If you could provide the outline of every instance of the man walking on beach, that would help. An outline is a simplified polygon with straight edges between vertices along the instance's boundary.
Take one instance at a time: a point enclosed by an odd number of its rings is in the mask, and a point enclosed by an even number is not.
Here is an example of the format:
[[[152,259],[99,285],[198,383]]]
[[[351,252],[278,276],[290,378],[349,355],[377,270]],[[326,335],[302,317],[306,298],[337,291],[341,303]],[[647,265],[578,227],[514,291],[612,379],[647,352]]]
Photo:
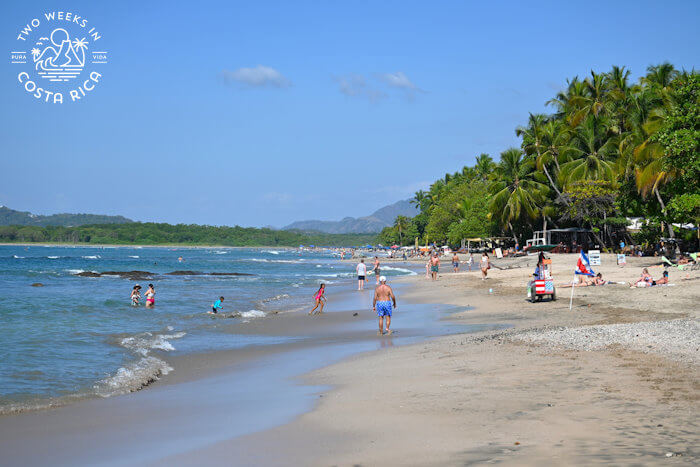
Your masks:
[[[440,261],[438,256],[437,253],[433,253],[433,255],[430,260],[430,267],[432,280],[437,280],[437,278],[439,270]]]
[[[386,284],[386,276],[380,276],[380,285],[376,287],[373,302],[373,310],[377,313],[379,326],[378,335],[384,335],[384,319],[386,316],[386,334],[391,336],[392,332],[390,329],[392,310],[392,303],[393,305],[393,310],[397,308],[395,296],[391,287]]]
[[[381,275],[380,264],[379,260],[377,256],[375,256],[374,265],[373,269],[376,279],[376,285],[379,285],[379,278]]]
[[[363,290],[364,288],[365,281],[367,269],[366,265],[364,263],[364,259],[361,259],[359,264],[358,264],[356,268],[358,280],[358,290]]]

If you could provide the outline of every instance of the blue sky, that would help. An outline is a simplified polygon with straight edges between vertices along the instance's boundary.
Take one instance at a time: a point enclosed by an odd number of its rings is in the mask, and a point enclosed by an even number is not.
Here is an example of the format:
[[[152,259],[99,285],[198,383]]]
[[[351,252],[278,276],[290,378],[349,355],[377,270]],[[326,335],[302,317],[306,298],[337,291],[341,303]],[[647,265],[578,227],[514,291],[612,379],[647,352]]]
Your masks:
[[[136,220],[249,226],[284,225],[295,220],[365,215],[382,206],[408,197],[447,172],[454,172],[483,152],[495,156],[518,141],[513,129],[526,121],[528,113],[548,111],[544,104],[572,77],[624,64],[638,79],[648,65],[668,61],[681,68],[700,67],[700,2],[340,2],[239,2],[202,0],[195,2],[124,1],[116,2],[44,1],[4,3],[0,23],[6,58],[15,49],[20,26],[47,11],[74,11],[100,29],[100,47],[110,54],[100,83],[84,100],[56,105],[36,100],[17,83],[18,68],[6,59],[0,65],[0,91],[3,103],[0,113],[0,204],[37,213],[74,212],[121,214]]]

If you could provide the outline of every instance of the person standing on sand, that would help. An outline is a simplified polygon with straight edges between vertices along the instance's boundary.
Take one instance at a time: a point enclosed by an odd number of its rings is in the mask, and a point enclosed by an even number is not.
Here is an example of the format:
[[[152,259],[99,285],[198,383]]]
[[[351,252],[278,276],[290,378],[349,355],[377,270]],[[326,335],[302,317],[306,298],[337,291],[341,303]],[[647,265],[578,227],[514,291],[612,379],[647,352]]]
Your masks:
[[[440,262],[439,258],[437,254],[438,253],[433,253],[433,255],[430,260],[430,267],[432,280],[437,280],[439,270]]]
[[[324,295],[325,291],[325,284],[321,283],[319,289],[315,295],[314,294],[315,305],[312,310],[307,314],[312,315],[316,309],[320,306],[320,311],[319,309],[318,314],[322,314],[324,306],[326,299]]]
[[[146,305],[144,305],[148,308],[152,308],[155,304],[155,294],[154,285],[152,284],[148,284],[148,289],[145,294],[146,300]]]
[[[379,282],[379,278],[381,274],[380,262],[377,256],[375,256],[373,269],[376,279],[376,283],[378,286]]]
[[[359,264],[358,264],[356,268],[358,280],[358,290],[363,290],[365,282],[367,270],[366,266],[364,263],[364,259],[361,259]]]
[[[470,272],[472,271],[472,267],[474,263],[473,253],[470,252],[469,257],[467,263],[468,263],[469,271]]]
[[[455,252],[452,259],[453,272],[455,273],[459,272],[459,257],[457,253]]]
[[[390,329],[392,311],[392,303],[393,305],[393,310],[397,308],[395,296],[391,287],[386,284],[386,277],[382,276],[380,278],[380,285],[376,287],[373,302],[373,311],[377,312],[379,328],[377,335],[384,335],[384,318],[386,318],[386,334],[391,336],[392,332]]]
[[[490,260],[488,254],[484,251],[481,258],[481,265],[480,265],[482,276],[482,280],[485,280],[487,277],[487,272],[489,268],[490,270]]]

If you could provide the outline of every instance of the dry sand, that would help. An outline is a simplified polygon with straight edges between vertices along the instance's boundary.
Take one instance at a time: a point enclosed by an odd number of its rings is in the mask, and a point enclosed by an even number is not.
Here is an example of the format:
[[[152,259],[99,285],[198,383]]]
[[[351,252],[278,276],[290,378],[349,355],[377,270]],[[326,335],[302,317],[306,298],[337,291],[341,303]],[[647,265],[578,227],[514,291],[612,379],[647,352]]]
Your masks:
[[[450,336],[411,346],[387,348],[356,357],[308,375],[308,381],[329,386],[330,390],[319,395],[318,407],[287,425],[163,460],[162,464],[367,465],[466,465],[488,463],[515,465],[585,465],[605,463],[617,465],[698,464],[700,437],[698,429],[700,390],[697,341],[698,303],[700,296],[700,272],[671,271],[671,282],[677,286],[634,290],[622,285],[576,288],[573,312],[568,310],[568,290],[555,302],[533,303],[525,302],[525,283],[534,266],[534,258],[495,260],[488,281],[480,281],[478,273],[442,273],[438,282],[427,281],[421,276],[409,278],[416,287],[398,300],[474,306],[473,310],[454,317],[460,323],[507,323],[514,326],[506,331]],[[594,268],[610,280],[629,281],[637,278],[642,267],[659,262],[652,258],[631,258],[626,268],[617,267],[613,256],[603,255],[603,266]],[[569,281],[577,255],[554,255],[553,268],[558,283]],[[674,352],[666,352],[663,345],[644,346],[633,332],[637,325],[643,338],[656,344],[674,338]],[[584,346],[591,332],[590,325],[597,325],[596,346]],[[392,326],[401,330],[400,306]],[[650,269],[655,278],[661,275],[662,267]]]

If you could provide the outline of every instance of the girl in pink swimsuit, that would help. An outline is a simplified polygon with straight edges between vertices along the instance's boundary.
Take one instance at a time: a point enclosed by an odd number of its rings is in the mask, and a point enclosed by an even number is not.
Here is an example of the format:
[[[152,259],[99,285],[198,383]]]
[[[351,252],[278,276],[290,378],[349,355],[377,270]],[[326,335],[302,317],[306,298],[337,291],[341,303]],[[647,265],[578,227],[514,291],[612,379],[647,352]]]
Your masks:
[[[311,315],[315,313],[313,312],[320,306],[319,314],[323,313],[323,310],[326,299],[324,295],[325,291],[325,284],[321,284],[319,289],[315,295],[314,298],[316,304],[312,310],[307,314]]]

